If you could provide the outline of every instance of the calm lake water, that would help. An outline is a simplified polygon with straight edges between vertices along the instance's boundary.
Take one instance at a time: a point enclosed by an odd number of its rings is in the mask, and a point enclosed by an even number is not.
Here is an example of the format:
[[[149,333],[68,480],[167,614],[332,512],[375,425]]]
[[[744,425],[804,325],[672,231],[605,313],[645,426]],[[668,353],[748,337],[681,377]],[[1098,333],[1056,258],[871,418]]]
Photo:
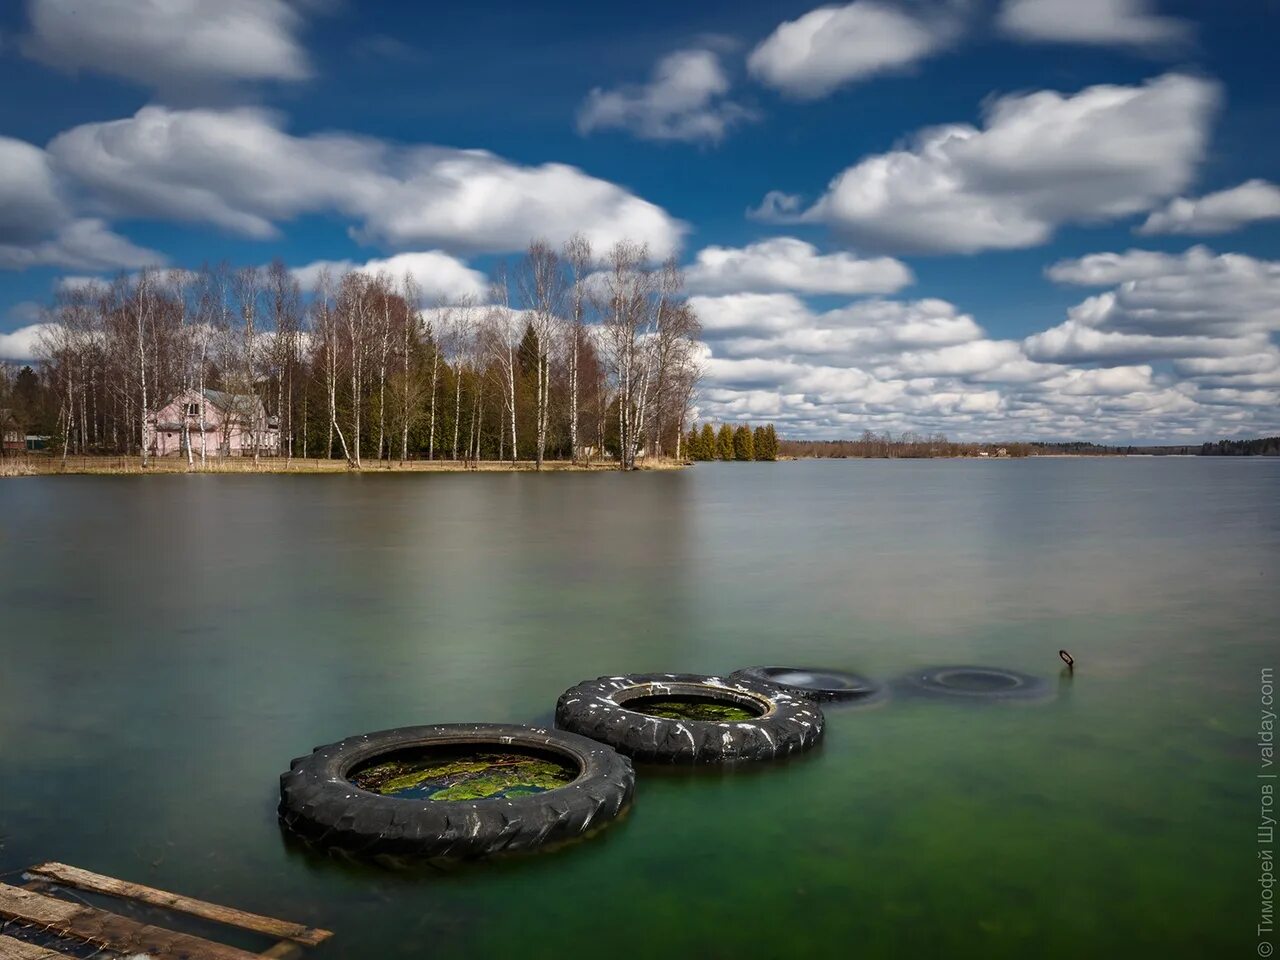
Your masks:
[[[821,955],[977,957],[1251,957],[1260,902],[1254,832],[1259,818],[1259,670],[1280,667],[1280,461],[1205,459],[1047,459],[1026,461],[868,461],[701,465],[682,472],[629,475],[470,475],[51,477],[0,481],[0,873],[51,859],[335,930],[315,958],[558,957],[586,951],[733,958]],[[291,758],[349,734],[420,722],[545,720],[561,690],[586,677],[629,671],[720,672],[769,661],[848,668],[886,679],[928,664],[973,663],[1014,668],[1051,679],[1057,697],[1034,706],[895,698],[875,710],[829,710],[825,744],[789,764],[734,773],[641,770],[633,813],[593,840],[542,857],[410,876],[347,866],[286,844],[276,823],[277,779]],[[1076,656],[1075,677],[1062,676],[1059,647]]]

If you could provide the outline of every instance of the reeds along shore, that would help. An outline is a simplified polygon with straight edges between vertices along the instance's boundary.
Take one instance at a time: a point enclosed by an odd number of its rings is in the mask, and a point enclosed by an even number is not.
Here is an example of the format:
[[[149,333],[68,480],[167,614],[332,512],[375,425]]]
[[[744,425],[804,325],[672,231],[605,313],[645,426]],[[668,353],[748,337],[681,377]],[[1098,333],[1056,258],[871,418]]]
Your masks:
[[[485,472],[617,472],[617,460],[544,461],[540,469],[535,461],[455,461],[449,460],[365,461],[357,471],[342,459],[262,457],[255,462],[251,457],[211,458],[202,466],[198,460],[192,466],[182,457],[153,458],[145,468],[136,457],[106,456],[69,456],[65,461],[59,456],[36,455],[0,458],[0,477],[59,475],[146,475],[198,473],[237,474],[347,474]],[[650,471],[673,470],[687,466],[686,462],[664,457],[652,457],[638,460],[634,469]]]

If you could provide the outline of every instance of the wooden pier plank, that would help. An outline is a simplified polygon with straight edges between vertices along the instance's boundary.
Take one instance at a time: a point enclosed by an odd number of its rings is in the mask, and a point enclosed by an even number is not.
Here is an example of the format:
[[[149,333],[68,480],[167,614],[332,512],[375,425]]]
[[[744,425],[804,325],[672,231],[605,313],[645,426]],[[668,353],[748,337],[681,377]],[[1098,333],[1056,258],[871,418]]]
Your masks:
[[[33,944],[11,938],[0,934],[0,960],[67,960],[67,955]]]
[[[293,940],[309,946],[315,946],[332,936],[331,931],[309,928],[304,925],[234,909],[146,886],[98,874],[76,867],[56,862],[49,862],[32,867],[30,872],[77,889],[132,899],[278,938]]]
[[[290,960],[301,955],[302,947],[294,941],[283,940],[258,955],[267,960]]]
[[[75,904],[6,884],[0,883],[0,917],[40,926],[60,936],[85,941],[122,953],[145,953],[154,960],[256,960],[257,955],[232,947],[193,936],[135,922],[127,918],[94,908]]]

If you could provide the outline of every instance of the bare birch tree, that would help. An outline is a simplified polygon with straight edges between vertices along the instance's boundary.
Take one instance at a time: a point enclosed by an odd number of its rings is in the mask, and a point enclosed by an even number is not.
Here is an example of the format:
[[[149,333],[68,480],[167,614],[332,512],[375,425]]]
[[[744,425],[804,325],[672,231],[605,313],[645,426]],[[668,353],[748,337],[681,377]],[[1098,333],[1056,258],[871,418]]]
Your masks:
[[[519,283],[521,295],[537,344],[535,363],[535,456],[537,469],[541,469],[545,456],[547,437],[550,377],[550,351],[557,329],[561,324],[566,288],[564,268],[557,253],[545,240],[535,240],[530,246],[521,266]]]
[[[504,413],[509,425],[511,444],[511,461],[514,467],[518,459],[517,413],[518,404],[519,370],[517,354],[523,329],[523,317],[511,309],[505,271],[500,269],[494,276],[490,294],[491,304],[486,312],[484,324],[484,336],[485,350],[491,363],[496,364],[502,393]]]
[[[280,448],[276,453],[285,455],[287,463],[292,461],[294,428],[292,415],[295,372],[298,366],[299,343],[302,323],[301,292],[298,282],[280,260],[276,259],[268,266],[266,281],[272,312],[272,336],[267,354],[276,390],[275,408]]]
[[[358,463],[353,457],[339,422],[337,396],[340,373],[339,355],[341,347],[341,322],[335,303],[332,278],[327,270],[322,270],[319,280],[317,300],[313,307],[314,323],[325,373],[325,390],[328,408],[330,437],[327,456],[332,456],[332,437],[336,433],[342,448],[343,455],[349,466],[356,467]]]
[[[579,431],[580,360],[582,343],[586,328],[586,313],[589,300],[586,287],[590,275],[595,265],[589,240],[583,234],[575,234],[565,245],[564,258],[570,273],[569,307],[565,322],[566,367],[568,376],[569,430],[571,459],[577,461],[580,452]]]

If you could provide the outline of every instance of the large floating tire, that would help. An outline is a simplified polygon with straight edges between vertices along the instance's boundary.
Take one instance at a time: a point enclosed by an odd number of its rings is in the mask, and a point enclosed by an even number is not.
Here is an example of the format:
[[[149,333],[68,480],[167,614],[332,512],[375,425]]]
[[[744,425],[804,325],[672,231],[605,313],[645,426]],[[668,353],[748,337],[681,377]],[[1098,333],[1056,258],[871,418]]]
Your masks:
[[[604,677],[583,682],[565,692],[557,701],[556,725],[607,744],[643,763],[708,764],[772,760],[807,750],[821,739],[825,721],[818,705],[773,686],[754,681],[685,674],[640,674]],[[727,720],[663,717],[644,712],[645,707],[660,701],[694,701],[723,706],[744,718]]]
[[[516,725],[445,724],[402,728],[350,737],[292,761],[290,770],[281,776],[280,820],[291,830],[311,842],[359,857],[396,862],[469,859],[524,852],[578,838],[617,817],[628,807],[634,793],[634,774],[630,761],[605,745],[574,734]],[[527,795],[465,800],[408,799],[358,788],[349,777],[381,758],[435,750],[456,751],[472,749],[527,755],[552,761],[578,774],[563,786]]]
[[[886,700],[886,687],[858,674],[831,669],[778,666],[755,666],[741,669],[729,675],[731,680],[748,680],[768,684],[801,698],[819,702],[838,702],[851,705],[868,706]]]
[[[928,696],[966,700],[1033,701],[1046,699],[1052,696],[1053,690],[1044,679],[1012,670],[979,666],[943,666],[924,669],[905,675],[898,683],[906,691]]]

